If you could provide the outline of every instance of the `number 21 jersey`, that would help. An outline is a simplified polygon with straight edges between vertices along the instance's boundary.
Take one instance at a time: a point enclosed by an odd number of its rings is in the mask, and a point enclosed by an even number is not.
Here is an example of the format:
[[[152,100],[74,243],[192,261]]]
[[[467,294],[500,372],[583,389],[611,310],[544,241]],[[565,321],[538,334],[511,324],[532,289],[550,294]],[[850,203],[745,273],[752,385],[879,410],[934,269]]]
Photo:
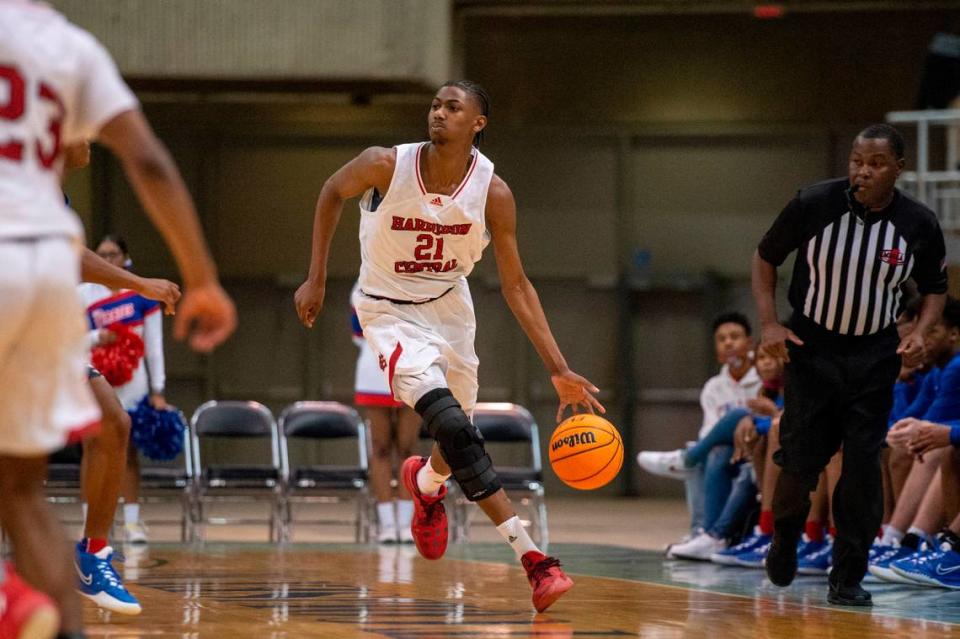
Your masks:
[[[397,145],[395,170],[388,190],[381,200],[375,189],[368,190],[361,199],[360,239],[362,262],[359,281],[361,290],[368,294],[400,300],[419,302],[438,297],[469,275],[490,239],[485,222],[486,197],[493,174],[493,163],[475,148],[462,181],[452,196],[426,192],[420,170],[422,154],[426,153],[428,142]]]

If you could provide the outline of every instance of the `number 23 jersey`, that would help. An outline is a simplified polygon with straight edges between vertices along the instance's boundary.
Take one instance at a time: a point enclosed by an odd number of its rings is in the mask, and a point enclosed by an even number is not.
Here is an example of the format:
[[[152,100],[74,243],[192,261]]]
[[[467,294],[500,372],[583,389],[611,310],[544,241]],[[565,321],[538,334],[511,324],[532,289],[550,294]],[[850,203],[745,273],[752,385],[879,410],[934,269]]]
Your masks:
[[[420,172],[421,155],[427,152],[427,142],[398,145],[395,169],[388,191],[381,199],[376,189],[369,189],[360,200],[361,217],[359,234],[362,260],[359,282],[364,293],[393,299],[420,302],[441,296],[470,273],[489,241],[485,220],[486,197],[493,174],[493,163],[475,148],[462,182],[451,196],[427,192]]]
[[[45,5],[24,0],[0,0],[0,238],[26,238],[55,235],[82,237],[82,225],[65,204],[61,186],[64,146],[97,136],[102,126],[121,113],[138,107],[137,101],[122,79],[107,51],[93,36],[68,22],[63,16]]]

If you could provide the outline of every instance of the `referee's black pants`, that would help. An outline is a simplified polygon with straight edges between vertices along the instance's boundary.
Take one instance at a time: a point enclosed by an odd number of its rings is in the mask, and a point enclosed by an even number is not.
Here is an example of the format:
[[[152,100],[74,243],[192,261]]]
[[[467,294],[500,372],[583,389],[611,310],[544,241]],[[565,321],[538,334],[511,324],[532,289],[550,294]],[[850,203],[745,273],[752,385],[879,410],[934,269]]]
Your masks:
[[[880,527],[882,515],[882,485],[880,454],[885,437],[893,396],[893,386],[900,369],[900,356],[896,354],[898,338],[894,325],[869,336],[844,336],[826,331],[806,318],[795,314],[789,326],[805,342],[802,347],[788,342],[790,360],[785,369],[785,407],[780,426],[780,449],[773,458],[783,468],[774,493],[773,508],[777,535],[786,540],[799,538],[810,508],[810,492],[816,488],[819,475],[834,454],[842,447],[842,472],[832,498],[832,509],[837,533],[834,542],[831,582],[844,585],[859,584],[866,573],[869,549]]]

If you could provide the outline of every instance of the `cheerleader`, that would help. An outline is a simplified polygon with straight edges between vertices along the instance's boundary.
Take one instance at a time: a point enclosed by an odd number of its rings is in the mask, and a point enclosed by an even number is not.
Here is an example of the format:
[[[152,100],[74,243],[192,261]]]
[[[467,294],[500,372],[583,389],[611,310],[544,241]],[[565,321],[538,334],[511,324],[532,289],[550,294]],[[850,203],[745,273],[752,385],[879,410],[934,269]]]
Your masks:
[[[79,289],[86,312],[89,329],[89,343],[93,351],[93,363],[113,386],[124,409],[132,414],[145,398],[155,410],[167,409],[164,393],[165,378],[162,323],[162,305],[131,290],[124,289],[114,290],[100,284],[82,283]],[[131,442],[128,449],[128,463],[122,483],[125,541],[129,543],[142,544],[147,542],[147,529],[140,519],[139,489],[140,477],[139,455]],[[115,235],[106,235],[98,245],[95,253],[112,264],[129,269],[132,265],[125,240]],[[105,349],[98,351],[97,347],[110,346],[118,341],[126,347],[122,349]]]

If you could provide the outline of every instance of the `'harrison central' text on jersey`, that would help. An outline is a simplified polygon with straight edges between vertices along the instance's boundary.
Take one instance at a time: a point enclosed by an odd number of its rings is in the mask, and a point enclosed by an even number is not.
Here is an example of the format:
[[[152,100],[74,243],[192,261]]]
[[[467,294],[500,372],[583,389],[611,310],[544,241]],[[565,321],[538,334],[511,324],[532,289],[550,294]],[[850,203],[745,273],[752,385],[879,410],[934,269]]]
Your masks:
[[[359,281],[363,293],[391,299],[420,302],[438,297],[465,278],[472,270],[489,241],[485,220],[486,197],[493,174],[493,163],[475,148],[462,181],[452,196],[427,192],[419,170],[428,143],[397,145],[394,174],[385,195],[371,188],[361,199],[360,239],[362,262]]]

